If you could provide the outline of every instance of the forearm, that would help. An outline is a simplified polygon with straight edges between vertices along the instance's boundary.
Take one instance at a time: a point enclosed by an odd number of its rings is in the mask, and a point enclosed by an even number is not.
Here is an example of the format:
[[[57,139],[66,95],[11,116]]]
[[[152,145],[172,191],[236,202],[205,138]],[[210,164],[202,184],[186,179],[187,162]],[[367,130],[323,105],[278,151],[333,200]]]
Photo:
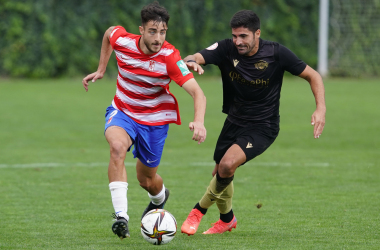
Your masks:
[[[186,56],[183,60],[184,62],[188,62],[189,60],[192,61],[196,62],[196,60],[195,55],[190,55]]]
[[[206,109],[206,98],[202,90],[199,87],[199,90],[195,92],[193,96],[194,104],[194,122],[199,122],[203,124],[204,124],[204,120]]]
[[[192,78],[185,82],[182,86],[192,97],[194,101],[194,121],[189,123],[189,127],[192,132],[193,130],[193,138],[191,139],[198,141],[198,144],[202,143],[205,140],[206,136],[206,130],[204,126],[204,118],[206,110],[206,98],[202,90],[194,78]]]
[[[315,71],[315,70],[308,66],[307,65],[305,69],[299,76],[309,82],[312,91],[314,95],[316,104],[316,108],[317,110],[326,111],[325,98],[325,91],[323,82],[322,78],[319,73]]]
[[[206,98],[202,90],[194,78],[190,79],[182,85],[182,86],[186,92],[190,94],[193,99],[194,103],[194,122],[199,122],[204,123],[204,118],[206,110]]]
[[[326,107],[325,102],[325,91],[323,82],[320,74],[310,67],[306,66],[305,70],[299,75],[301,77],[308,81],[310,85],[315,98],[316,105],[316,109],[313,113],[311,117],[311,123],[314,127],[314,138],[319,138],[324,128],[325,122]]]
[[[97,71],[103,74],[105,73],[108,62],[113,50],[109,40],[109,35],[113,28],[114,27],[110,27],[105,33],[103,37],[100,56],[99,63]]]
[[[195,62],[200,65],[206,64],[205,63],[205,61],[203,57],[200,53],[196,53],[192,55],[189,55],[183,59],[185,61],[183,62],[188,62],[190,59],[190,61]]]
[[[319,74],[317,74],[310,79],[309,83],[314,96],[315,97],[316,107],[317,110],[326,111],[325,96],[325,90],[322,78]]]

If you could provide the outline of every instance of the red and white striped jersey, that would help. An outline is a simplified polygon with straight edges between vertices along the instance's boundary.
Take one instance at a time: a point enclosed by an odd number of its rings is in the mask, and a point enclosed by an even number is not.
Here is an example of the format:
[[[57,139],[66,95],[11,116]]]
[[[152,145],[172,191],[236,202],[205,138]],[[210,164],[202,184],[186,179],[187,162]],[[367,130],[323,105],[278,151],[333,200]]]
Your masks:
[[[172,123],[181,124],[177,100],[169,91],[169,83],[173,80],[180,86],[193,77],[193,75],[182,60],[179,52],[174,46],[165,41],[159,52],[149,55],[144,54],[139,47],[139,40],[141,36],[129,33],[121,26],[116,26],[110,34],[110,42],[116,55],[119,74],[118,74],[116,95],[113,100],[112,105],[117,109],[122,111],[138,123],[146,125],[160,125]]]

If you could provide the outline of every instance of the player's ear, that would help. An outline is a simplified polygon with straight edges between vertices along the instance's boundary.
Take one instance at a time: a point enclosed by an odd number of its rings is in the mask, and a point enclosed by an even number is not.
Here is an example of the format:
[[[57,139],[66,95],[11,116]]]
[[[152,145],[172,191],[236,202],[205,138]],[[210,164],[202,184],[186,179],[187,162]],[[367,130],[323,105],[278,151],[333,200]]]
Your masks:
[[[139,26],[139,30],[141,35],[143,35],[144,31],[144,27],[143,26]]]
[[[260,29],[256,30],[255,35],[255,36],[259,38],[261,33],[261,31]]]

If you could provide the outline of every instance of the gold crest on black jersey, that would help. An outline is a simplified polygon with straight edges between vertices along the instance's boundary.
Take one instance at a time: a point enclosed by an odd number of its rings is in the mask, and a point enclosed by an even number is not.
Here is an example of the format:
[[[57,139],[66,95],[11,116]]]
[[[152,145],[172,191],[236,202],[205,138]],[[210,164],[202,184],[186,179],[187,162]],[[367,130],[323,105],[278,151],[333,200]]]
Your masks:
[[[260,61],[254,64],[256,69],[261,70],[259,71],[264,71],[268,66],[268,62],[261,60]]]

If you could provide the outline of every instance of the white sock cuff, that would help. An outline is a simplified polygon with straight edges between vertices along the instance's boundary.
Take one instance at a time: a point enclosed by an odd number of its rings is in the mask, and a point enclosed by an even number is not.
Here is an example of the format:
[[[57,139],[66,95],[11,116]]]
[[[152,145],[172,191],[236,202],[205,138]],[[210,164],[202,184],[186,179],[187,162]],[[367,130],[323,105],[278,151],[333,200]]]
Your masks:
[[[148,195],[150,199],[154,199],[162,196],[165,195],[165,187],[163,183],[162,189],[158,194],[154,196],[152,195],[148,192]]]
[[[109,183],[109,189],[112,190],[119,188],[126,188],[124,189],[128,190],[128,183],[126,182],[117,181]]]

